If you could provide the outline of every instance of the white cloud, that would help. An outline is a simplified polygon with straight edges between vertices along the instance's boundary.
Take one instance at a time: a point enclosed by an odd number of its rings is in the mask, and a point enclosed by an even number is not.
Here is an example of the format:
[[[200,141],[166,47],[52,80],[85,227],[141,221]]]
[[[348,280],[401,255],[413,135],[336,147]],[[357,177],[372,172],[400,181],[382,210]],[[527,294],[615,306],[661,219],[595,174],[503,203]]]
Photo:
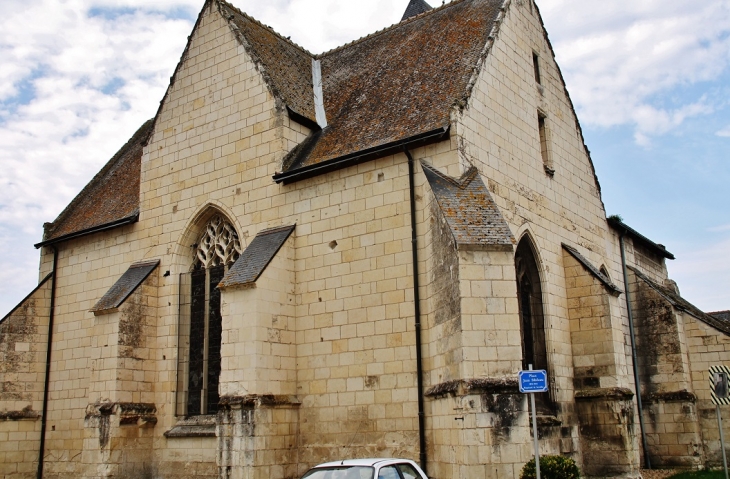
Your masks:
[[[715,135],[722,137],[730,137],[730,125],[729,125],[715,133],[717,134]]]
[[[38,254],[31,245],[41,240],[43,223],[54,219],[67,204],[144,121],[154,115],[193,26],[194,18],[203,6],[202,0],[71,0],[4,0],[0,28],[0,120],[0,235],[2,250],[18,253],[0,262],[0,317],[13,306],[37,283]],[[398,21],[409,0],[375,0],[367,2],[342,2],[338,0],[233,0],[235,5],[313,52],[320,52],[335,47]],[[187,13],[188,18],[180,19],[180,11]]]
[[[0,317],[37,283],[38,254],[31,245],[41,239],[43,221],[52,221],[68,202],[146,119],[153,117],[204,0],[3,0],[3,14],[0,18],[0,181],[0,247],[11,254],[0,260]],[[730,61],[730,5],[724,0],[693,2],[674,0],[621,0],[607,1],[538,0],[567,82],[583,123],[598,126],[633,125],[636,139],[648,145],[658,135],[676,130],[687,118],[704,115],[723,106],[712,94],[664,103],[657,101],[666,92],[703,81],[712,81],[728,69]],[[235,5],[316,54],[398,22],[409,0],[373,0],[365,2],[344,2],[340,0],[232,0]],[[730,137],[730,125],[716,134]],[[180,11],[191,17],[181,19]]]
[[[730,291],[730,257],[727,253],[730,249],[730,237],[726,237],[721,240],[701,248],[688,248],[684,251],[680,250],[676,251],[678,259],[670,264],[670,276],[678,282],[682,296],[706,312],[730,309],[727,292]]]
[[[269,25],[282,35],[291,36],[292,40],[314,53],[319,53],[334,48],[398,22],[410,0],[370,0],[366,2],[344,2],[340,0],[279,0],[271,2],[262,2],[258,0],[235,0],[231,3],[263,23]],[[435,7],[437,2],[431,2]]]
[[[702,82],[716,79],[730,68],[730,4],[721,0],[696,2],[645,0],[604,2],[596,0],[577,2],[566,0],[541,0],[539,4],[570,91],[583,123],[603,127],[630,125],[634,127],[636,141],[647,141],[653,136],[665,134],[679,127],[688,118],[711,113],[718,98],[679,97],[670,105],[657,100],[670,92]]]
[[[0,245],[13,255],[3,260],[0,270],[0,317],[10,310],[37,282],[38,254],[31,245],[42,239],[42,223],[52,220],[142,123],[154,115],[192,27],[192,21],[168,17],[159,11],[165,7],[188,10],[199,1],[155,2],[155,9],[126,9],[116,16],[88,15],[92,7],[132,7],[143,2],[75,0],[64,2],[41,0],[21,3],[9,0],[16,5],[4,5],[6,14],[0,20],[0,123],[0,231]],[[17,99],[21,82],[33,94]]]

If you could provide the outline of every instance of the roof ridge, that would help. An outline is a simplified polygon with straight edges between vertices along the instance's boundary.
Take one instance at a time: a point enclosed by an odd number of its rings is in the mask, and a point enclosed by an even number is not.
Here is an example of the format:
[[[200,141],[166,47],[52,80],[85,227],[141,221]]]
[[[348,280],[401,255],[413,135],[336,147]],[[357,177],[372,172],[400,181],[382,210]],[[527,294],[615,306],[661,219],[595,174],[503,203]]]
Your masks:
[[[259,26],[268,30],[282,40],[286,42],[310,56],[314,58],[317,56],[302,46],[292,41],[289,37],[285,37],[269,26],[263,23],[225,0],[215,0],[217,3],[233,10],[237,13]],[[232,18],[226,18],[226,21],[230,22]]]
[[[452,0],[451,2],[443,4],[440,6],[396,23],[354,40],[316,55],[315,58],[319,59],[325,56],[339,51],[350,46],[361,43],[370,39],[386,33],[395,29],[400,26],[405,25],[417,20],[441,11],[454,5],[466,2],[467,0]]]

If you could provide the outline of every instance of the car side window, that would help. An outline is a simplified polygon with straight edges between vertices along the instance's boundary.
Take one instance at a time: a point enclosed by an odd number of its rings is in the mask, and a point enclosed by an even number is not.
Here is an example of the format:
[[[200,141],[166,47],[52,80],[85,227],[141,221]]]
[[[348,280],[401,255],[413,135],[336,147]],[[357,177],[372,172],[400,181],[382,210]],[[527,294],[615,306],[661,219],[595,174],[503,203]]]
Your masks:
[[[409,464],[398,464],[397,466],[401,473],[404,479],[421,479],[420,474]]]
[[[378,475],[378,479],[400,479],[400,476],[395,466],[387,466],[382,468],[381,468]]]

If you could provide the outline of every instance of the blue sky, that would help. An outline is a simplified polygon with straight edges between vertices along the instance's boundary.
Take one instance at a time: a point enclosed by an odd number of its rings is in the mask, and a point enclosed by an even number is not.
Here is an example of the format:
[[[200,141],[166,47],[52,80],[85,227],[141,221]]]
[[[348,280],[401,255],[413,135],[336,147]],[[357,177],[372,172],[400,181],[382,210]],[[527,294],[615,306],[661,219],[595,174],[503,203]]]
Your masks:
[[[628,224],[666,247],[678,257],[668,265],[671,278],[677,280],[684,296],[706,311],[730,309],[730,226],[727,195],[730,170],[730,1],[688,2],[684,0],[537,0],[594,160],[608,214],[620,214]],[[38,282],[38,255],[32,245],[42,239],[42,223],[53,219],[143,122],[154,115],[204,0],[4,0],[0,6],[0,141],[0,247],[5,253],[0,259],[0,316],[11,310]],[[344,2],[340,0],[232,0],[233,4],[315,53],[327,50],[398,22],[409,0],[371,0],[367,2]]]

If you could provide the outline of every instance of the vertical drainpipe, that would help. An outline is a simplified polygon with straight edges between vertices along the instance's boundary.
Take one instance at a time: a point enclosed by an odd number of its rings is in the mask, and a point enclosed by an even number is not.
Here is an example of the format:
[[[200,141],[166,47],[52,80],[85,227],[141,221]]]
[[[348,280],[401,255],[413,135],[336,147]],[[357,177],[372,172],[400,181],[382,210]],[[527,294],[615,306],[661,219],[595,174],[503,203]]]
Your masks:
[[[418,397],[419,448],[420,452],[420,465],[424,472],[427,473],[427,458],[425,428],[424,395],[422,354],[420,296],[419,289],[418,250],[416,226],[416,210],[414,176],[414,160],[407,147],[404,147],[404,152],[408,158],[409,176],[410,202],[410,209],[412,236],[413,286],[414,293],[416,356]]]
[[[52,343],[56,292],[58,249],[54,246],[50,246],[53,250],[53,259],[52,280],[49,319],[47,339],[47,351],[46,356],[45,379],[43,397],[39,453],[37,473],[37,479],[43,479],[44,458],[48,408],[48,402],[50,378]]]
[[[640,378],[639,376],[636,345],[633,316],[631,303],[626,261],[624,241],[625,229],[619,236],[624,280],[625,295],[627,308],[629,326],[632,354],[633,370],[635,385],[642,441],[646,469],[651,469],[651,465],[648,448],[645,430],[641,394]]]

